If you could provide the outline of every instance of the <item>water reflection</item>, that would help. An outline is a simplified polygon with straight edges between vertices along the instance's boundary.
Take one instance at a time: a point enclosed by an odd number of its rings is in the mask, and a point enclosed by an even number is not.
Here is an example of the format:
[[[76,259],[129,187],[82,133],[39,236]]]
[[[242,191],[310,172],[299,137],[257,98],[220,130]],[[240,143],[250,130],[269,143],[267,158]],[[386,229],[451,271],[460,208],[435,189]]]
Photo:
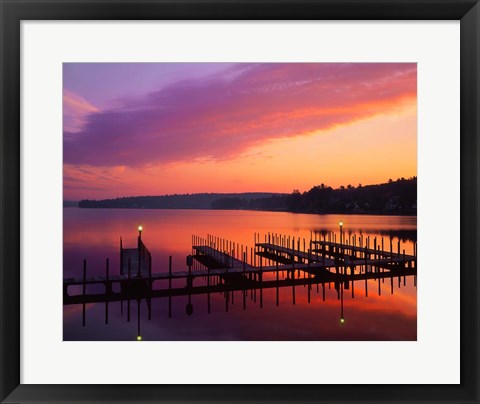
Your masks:
[[[329,282],[312,277],[303,277],[291,274],[285,278],[279,280],[277,272],[277,280],[261,280],[256,283],[255,287],[243,285],[237,281],[222,279],[223,283],[216,279],[216,286],[199,287],[193,288],[193,278],[186,278],[187,284],[184,289],[172,289],[168,294],[168,311],[156,315],[156,319],[172,318],[172,307],[178,305],[177,310],[184,309],[185,316],[191,316],[198,310],[204,310],[207,314],[212,314],[212,300],[216,302],[213,311],[223,310],[228,314],[236,300],[244,312],[253,307],[263,308],[264,295],[268,298],[274,298],[268,290],[275,289],[275,307],[285,304],[297,305],[297,295],[300,287],[300,292],[307,295],[307,304],[311,304],[316,300],[315,295],[321,296],[322,303],[335,309],[335,298],[337,302],[337,321],[343,325],[348,320],[348,314],[345,310],[344,297],[348,294],[352,300],[355,299],[355,290],[360,288],[364,297],[367,298],[369,285],[378,296],[382,296],[382,284],[388,279],[390,287],[390,294],[394,294],[395,288],[406,287],[407,280],[415,285],[416,281],[414,273],[399,275],[385,274],[377,276],[365,277],[361,288],[359,279],[346,280],[339,282],[333,281]],[[142,297],[135,298],[136,293],[132,291],[132,298],[124,300],[113,296],[97,299],[105,304],[104,321],[108,325],[112,302],[120,305],[120,316],[129,324],[134,311],[136,311],[137,335],[137,340],[143,340],[141,329],[141,317],[140,309],[143,304],[147,321],[152,321],[152,300],[159,299],[162,297],[145,297],[151,294],[147,292],[141,292]],[[86,309],[88,305],[83,303],[82,325],[86,326],[87,320]],[[329,296],[332,301],[326,302],[328,290],[336,292],[336,296]],[[192,299],[194,295],[203,296],[203,304],[199,298],[195,304]],[[279,291],[285,287],[285,292],[282,299]],[[70,305],[83,299],[72,299]],[[176,299],[182,296],[187,296],[186,305],[184,299]],[[154,291],[151,296],[163,295]],[[270,336],[266,339],[277,339]],[[398,286],[393,286],[398,281]]]
[[[253,279],[235,274],[214,277],[203,276],[204,267],[196,261],[190,268],[193,277],[157,279],[153,283],[157,294],[131,296],[131,299],[108,299],[86,302],[85,307],[86,326],[82,327],[82,305],[64,305],[64,340],[136,340],[139,335],[142,340],[374,340],[382,339],[416,340],[416,277],[413,272],[402,275],[377,272],[368,266],[355,272],[353,280],[348,272],[341,282],[327,274],[314,276],[301,270],[292,271],[263,272],[260,278]],[[288,230],[297,245],[309,245],[310,235],[318,229],[305,224],[307,218],[313,222],[319,219],[317,215],[270,214],[271,212],[238,212],[231,218],[222,211],[217,217],[210,212],[164,212],[154,211],[100,212],[75,209],[65,214],[65,277],[82,278],[82,263],[84,258],[88,259],[88,277],[105,276],[106,266],[105,258],[109,256],[110,276],[119,275],[119,236],[123,235],[125,244],[134,246],[136,235],[131,233],[141,221],[145,226],[144,237],[153,257],[153,273],[168,273],[168,267],[174,274],[187,273],[189,269],[185,257],[192,254],[192,228],[216,230],[238,241],[238,249],[247,250],[250,261],[254,230],[246,235],[248,230],[262,228],[270,230],[264,234],[279,234],[281,230]],[[382,237],[381,231],[373,232],[379,225],[378,218],[370,217],[364,233]],[[333,230],[339,238],[337,218],[324,218],[324,228]],[[355,222],[355,218],[348,217],[344,226],[346,241],[354,239],[347,226]],[[412,225],[412,219],[400,217],[396,226],[403,230]],[[86,293],[101,294],[104,286],[86,285]],[[401,244],[408,254],[414,251],[414,242],[405,239]],[[82,294],[81,285],[68,291],[72,296]],[[117,293],[121,290],[117,284],[112,290]],[[390,217],[386,226],[394,227]],[[366,222],[363,215],[358,221]],[[170,293],[161,295],[166,288]],[[394,246],[400,240],[393,239]],[[275,220],[282,221],[283,227]]]

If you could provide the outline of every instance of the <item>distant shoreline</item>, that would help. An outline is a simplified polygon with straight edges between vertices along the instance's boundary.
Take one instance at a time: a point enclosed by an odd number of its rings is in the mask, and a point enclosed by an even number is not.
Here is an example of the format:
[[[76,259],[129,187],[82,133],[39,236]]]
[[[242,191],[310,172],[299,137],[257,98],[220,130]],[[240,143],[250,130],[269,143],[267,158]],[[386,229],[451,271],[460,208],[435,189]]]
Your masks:
[[[386,216],[417,216],[416,210],[408,211],[391,211],[369,212],[334,211],[322,212],[295,211],[283,210],[252,209],[223,209],[201,208],[154,208],[132,207],[90,207],[68,206],[63,207],[68,209],[75,208],[85,210],[100,210],[104,209],[121,210],[191,210],[214,211],[227,211],[231,212],[240,211],[263,212],[275,212],[284,213],[301,214],[324,215],[343,215]]]
[[[256,192],[234,193],[203,193],[124,197],[112,199],[94,200],[83,200],[79,202],[65,201],[64,206],[76,206],[83,208],[142,209],[194,209],[236,211],[235,210],[281,212],[310,214],[371,215],[417,215],[417,177],[407,178],[400,178],[394,181],[390,178],[387,183],[362,186],[360,183],[357,187],[350,185],[334,189],[322,183],[302,193],[298,190],[294,190],[291,194]]]

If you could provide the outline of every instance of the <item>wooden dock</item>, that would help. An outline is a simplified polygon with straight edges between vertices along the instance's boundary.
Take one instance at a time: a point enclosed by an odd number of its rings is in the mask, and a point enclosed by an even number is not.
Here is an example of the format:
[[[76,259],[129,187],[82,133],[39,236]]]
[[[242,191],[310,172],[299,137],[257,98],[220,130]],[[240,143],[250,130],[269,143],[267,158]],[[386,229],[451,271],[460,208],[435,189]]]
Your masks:
[[[401,253],[326,241],[310,241],[308,251],[301,250],[272,243],[257,242],[253,253],[258,261],[251,256],[251,263],[246,262],[248,247],[237,248],[234,243],[209,236],[205,239],[195,236],[191,239],[199,244],[192,246],[193,255],[192,259],[200,265],[196,267],[192,262],[187,270],[173,272],[170,261],[168,272],[151,273],[151,255],[140,240],[143,260],[132,265],[130,271],[126,270],[125,257],[138,256],[137,249],[125,249],[121,246],[122,255],[120,275],[109,275],[108,259],[106,265],[106,272],[104,276],[86,277],[86,260],[84,264],[84,276],[80,278],[63,278],[64,304],[75,304],[79,298],[72,300],[67,290],[72,286],[105,285],[105,292],[113,296],[112,287],[117,282],[126,292],[119,292],[119,296],[133,291],[128,290],[128,285],[147,281],[150,289],[155,281],[183,279],[190,284],[195,278],[221,278],[230,275],[242,275],[257,282],[262,274],[282,272],[289,274],[293,272],[303,273],[323,279],[340,279],[346,275],[352,280],[360,280],[366,278],[411,275],[416,274],[416,256]],[[231,248],[230,254],[215,247],[216,244]]]
[[[118,301],[123,305],[123,301],[127,302],[128,320],[130,315],[130,301],[146,299],[151,317],[151,298],[169,298],[169,316],[171,316],[171,298],[179,296],[189,296],[205,294],[210,302],[210,293],[232,293],[237,291],[252,292],[260,291],[260,304],[262,308],[262,290],[276,287],[278,305],[278,289],[290,286],[295,302],[295,286],[308,285],[310,302],[310,288],[314,285],[334,284],[340,299],[340,290],[352,288],[352,297],[355,282],[364,281],[367,292],[367,280],[378,279],[378,290],[380,295],[380,283],[390,277],[393,294],[393,278],[404,279],[413,275],[416,286],[416,255],[408,255],[398,244],[396,253],[393,248],[383,249],[383,244],[374,239],[372,249],[368,238],[358,245],[355,240],[337,242],[333,237],[320,240],[312,239],[301,243],[300,239],[289,239],[268,234],[261,243],[259,236],[255,235],[254,247],[248,247],[210,235],[205,238],[192,235],[192,254],[187,257],[185,270],[173,272],[171,256],[168,265],[168,272],[152,272],[152,258],[139,233],[137,249],[125,249],[121,243],[121,263],[119,273],[115,275],[110,274],[108,258],[105,265],[105,275],[87,277],[87,261],[83,261],[83,277],[63,279],[63,305],[83,304],[83,324],[85,324],[85,305],[89,303],[106,303],[106,323],[108,323],[108,303]],[[103,292],[87,293],[87,286],[103,285]],[[69,288],[81,286],[81,293],[69,294]],[[190,302],[186,312],[193,310]]]

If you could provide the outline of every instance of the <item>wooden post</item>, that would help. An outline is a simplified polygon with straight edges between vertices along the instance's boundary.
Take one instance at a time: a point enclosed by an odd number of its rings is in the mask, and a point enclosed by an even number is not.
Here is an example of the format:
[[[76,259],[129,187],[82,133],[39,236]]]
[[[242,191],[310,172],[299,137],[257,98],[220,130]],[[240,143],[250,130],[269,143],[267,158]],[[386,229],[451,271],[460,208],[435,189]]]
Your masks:
[[[354,266],[350,267],[350,274],[352,279],[351,280],[351,284],[352,298],[353,300],[354,296],[354,267],[352,267]]]
[[[207,306],[208,314],[210,314],[210,307],[211,309],[210,302],[210,267],[207,267]]]
[[[141,236],[138,236],[138,243],[137,247],[138,253],[138,262],[137,273],[137,277],[140,277],[141,265]]]
[[[342,320],[344,317],[344,313],[343,315],[344,310],[343,297],[344,290],[343,289],[343,281],[341,281],[340,284],[341,303],[341,316]]]
[[[259,273],[260,291],[260,308],[263,308],[263,273],[261,269]]]
[[[380,252],[379,249],[378,251],[379,247],[377,247],[377,259],[380,259]],[[385,272],[384,271],[383,268],[379,266],[378,268],[381,273]],[[382,283],[385,283],[385,279],[383,276],[382,281]]]
[[[278,261],[276,263],[276,279],[277,283],[276,292],[276,305],[278,308],[279,304],[279,284],[278,286],[279,278]]]
[[[130,322],[130,291],[131,285],[130,281],[131,275],[131,259],[129,256],[128,261],[128,279],[127,286],[128,284],[127,291],[127,322]]]
[[[308,286],[307,290],[308,288],[308,303],[310,303],[311,299],[311,290],[310,277],[310,273],[308,273],[308,280],[309,278]]]
[[[188,278],[187,285],[185,285],[189,288],[193,286],[193,280],[191,276],[191,265],[188,265]]]
[[[140,336],[141,336],[140,329],[140,299],[137,299],[137,337]]]
[[[390,265],[393,265],[393,250],[392,241],[392,237],[390,237]]]
[[[108,324],[108,300],[111,290],[111,286],[109,282],[109,260],[107,257],[106,262],[106,282],[105,286],[106,286],[105,290],[106,294],[105,307],[105,324]]]
[[[124,266],[123,259],[123,244],[122,237],[120,237],[120,271],[123,271],[123,264]]]
[[[295,271],[293,268],[292,273],[292,302],[294,306],[296,304],[295,297],[295,282],[294,284],[295,278]]]
[[[172,298],[171,294],[172,280],[172,256],[169,256],[169,279],[168,277],[169,283],[169,309],[168,314],[170,319],[172,316],[172,307],[171,302]]]
[[[83,307],[82,326],[85,327],[86,323],[86,307],[85,303],[86,287],[86,259],[84,259],[83,262],[83,278],[82,287],[83,303]]]

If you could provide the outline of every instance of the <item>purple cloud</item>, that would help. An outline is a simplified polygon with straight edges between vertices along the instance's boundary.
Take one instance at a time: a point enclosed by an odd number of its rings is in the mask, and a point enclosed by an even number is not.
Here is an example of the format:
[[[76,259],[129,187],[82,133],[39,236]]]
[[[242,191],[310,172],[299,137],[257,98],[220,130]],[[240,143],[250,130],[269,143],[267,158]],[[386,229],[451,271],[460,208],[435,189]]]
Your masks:
[[[136,167],[154,164],[187,161],[202,158],[222,160],[237,156],[253,146],[269,140],[306,134],[387,112],[404,100],[416,98],[416,64],[307,64],[291,63],[285,64],[238,64],[213,77],[180,81],[140,97],[124,99],[121,104],[104,111],[87,110],[87,115],[81,115],[82,128],[71,131],[71,125],[64,126],[64,163],[96,166],[116,166],[120,165]]]

